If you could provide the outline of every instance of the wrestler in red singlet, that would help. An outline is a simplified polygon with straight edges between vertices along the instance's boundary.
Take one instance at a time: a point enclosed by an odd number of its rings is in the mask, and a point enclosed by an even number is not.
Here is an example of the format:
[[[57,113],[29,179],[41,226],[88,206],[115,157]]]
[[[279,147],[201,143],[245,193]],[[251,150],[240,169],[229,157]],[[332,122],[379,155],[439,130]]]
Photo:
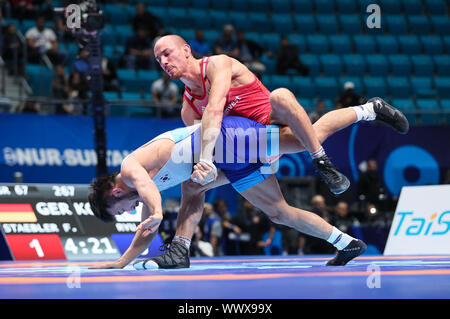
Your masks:
[[[270,92],[259,80],[256,76],[253,82],[240,86],[232,88],[228,92],[224,109],[224,116],[237,116],[244,117],[268,125],[270,121],[269,117],[271,109],[271,105],[269,101]],[[206,69],[209,58],[208,57],[204,57],[201,62],[201,73],[203,81],[203,96],[195,96],[186,85],[185,88],[184,97],[198,115],[201,118],[208,103],[211,85],[206,74]]]

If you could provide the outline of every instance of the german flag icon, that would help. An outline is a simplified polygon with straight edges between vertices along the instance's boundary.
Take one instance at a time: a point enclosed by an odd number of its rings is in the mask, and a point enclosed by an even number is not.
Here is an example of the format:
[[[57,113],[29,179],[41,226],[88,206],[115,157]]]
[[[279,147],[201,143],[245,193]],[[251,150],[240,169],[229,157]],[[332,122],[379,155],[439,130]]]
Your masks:
[[[37,222],[37,219],[31,204],[14,204],[16,203],[11,204],[0,204],[0,223],[19,222],[27,222],[32,223]]]

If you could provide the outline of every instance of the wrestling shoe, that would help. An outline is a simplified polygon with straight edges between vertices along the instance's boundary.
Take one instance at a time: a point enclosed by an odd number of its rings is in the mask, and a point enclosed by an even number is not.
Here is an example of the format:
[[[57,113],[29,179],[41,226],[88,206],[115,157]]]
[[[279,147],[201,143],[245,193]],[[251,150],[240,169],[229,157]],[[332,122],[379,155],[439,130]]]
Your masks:
[[[326,154],[318,158],[312,160],[319,174],[328,186],[331,192],[337,195],[342,193],[346,191],[350,186],[350,182],[347,177],[338,171],[336,167],[332,164]]]
[[[367,101],[367,103],[372,102],[374,111],[376,115],[375,119],[386,123],[393,128],[398,132],[402,134],[406,134],[409,130],[409,123],[407,119],[403,113],[380,98],[378,96]]]
[[[169,269],[188,268],[190,267],[189,250],[184,244],[178,241],[173,241],[169,244],[164,245],[168,247],[166,252],[159,256],[149,259],[156,263],[160,269]]]
[[[356,239],[357,240],[353,240],[343,249],[338,251],[337,255],[331,260],[327,262],[326,266],[344,266],[350,261],[355,258],[364,253],[367,247],[365,243],[360,240]]]

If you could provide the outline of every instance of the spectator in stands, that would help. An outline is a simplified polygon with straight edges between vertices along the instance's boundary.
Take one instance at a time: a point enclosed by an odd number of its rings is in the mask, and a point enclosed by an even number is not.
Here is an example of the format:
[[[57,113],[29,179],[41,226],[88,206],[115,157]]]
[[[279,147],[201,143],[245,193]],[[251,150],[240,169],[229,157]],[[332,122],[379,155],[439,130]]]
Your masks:
[[[213,209],[212,205],[208,203],[205,203],[203,213],[202,219],[204,220],[203,225],[203,240],[210,243],[212,245],[214,256],[220,256],[224,254],[222,250],[222,235],[223,231],[220,218]]]
[[[208,242],[202,240],[203,235],[199,226],[196,226],[196,229],[191,243],[190,250],[190,256],[200,257],[203,256],[212,257],[214,256],[213,249],[212,245]]]
[[[48,20],[53,20],[54,15],[52,2],[51,0],[47,0],[41,1],[43,0],[39,1],[32,1],[35,3],[39,4],[38,10],[38,14],[41,16],[43,16]]]
[[[161,19],[147,11],[146,6],[142,3],[138,3],[136,6],[136,14],[132,21],[133,28],[136,33],[141,29],[145,30],[147,35],[152,42],[157,36],[161,34],[163,26]]]
[[[374,158],[367,160],[367,170],[360,175],[357,184],[357,189],[358,199],[363,202],[367,204],[371,203],[377,206],[380,201],[380,196],[383,197],[382,195],[384,194],[383,181],[381,177],[378,172],[377,166],[377,162]]]
[[[65,72],[64,65],[55,65],[55,74],[54,78],[52,82],[52,96],[57,99],[68,99],[67,85],[68,87],[68,78]],[[55,114],[72,114],[73,110],[72,106],[67,103],[57,103],[55,109]]]
[[[261,45],[256,42],[252,40],[246,39],[245,31],[241,30],[238,30],[237,35],[237,42],[239,51],[239,55],[238,59],[252,71],[260,79],[267,68],[261,63],[260,59],[263,53],[264,53],[264,49]]]
[[[56,35],[58,43],[74,41],[76,39],[75,38],[71,30],[68,29],[62,17],[57,17],[55,21],[55,25],[53,29]]]
[[[74,100],[69,105],[66,110],[70,114],[86,114],[86,104],[82,103],[77,103],[74,101],[80,100],[84,100],[88,99],[89,85],[85,78],[80,73],[76,72],[72,72],[69,76],[68,84],[67,88],[68,92],[68,96],[70,100]]]
[[[9,24],[3,37],[3,57],[7,69],[10,74],[14,74],[14,68],[17,67],[18,74],[24,74],[25,64],[23,61],[23,46],[17,34],[17,30],[15,24]],[[16,58],[17,58],[17,63],[14,63]]]
[[[115,91],[120,92],[120,85],[117,72],[116,67],[112,61],[105,57],[103,57],[102,60],[102,67],[104,83],[104,90],[107,91]]]
[[[36,20],[36,26],[28,30],[25,35],[27,42],[29,50],[28,49],[29,62],[40,64],[42,55],[47,55],[50,60],[53,64],[64,64],[68,55],[58,50],[58,44],[57,40],[56,35],[52,29],[44,27],[46,22],[45,17],[39,16]]]
[[[225,200],[223,199],[217,199],[214,203],[214,210],[220,217],[222,221],[222,225],[224,229],[235,233],[238,235],[241,233],[241,229],[237,226],[233,224],[232,223],[232,216],[228,210],[227,204]]]
[[[23,104],[19,106],[18,112],[23,113],[31,113],[36,114],[40,113],[40,107],[35,100],[26,100]]]
[[[152,47],[152,43],[150,39],[147,35],[147,31],[143,28],[139,28],[136,34],[130,37],[126,42],[125,55],[126,68],[138,70],[139,69],[150,69],[151,65],[151,59],[153,55]]]
[[[327,242],[311,236],[302,233],[299,237],[299,254],[331,254],[335,252],[335,248],[331,244]],[[315,213],[324,219],[331,224],[333,223],[332,219],[327,207],[324,197],[321,195],[314,195],[311,201],[311,205],[312,207],[311,211]]]
[[[340,230],[347,233],[351,232],[351,226],[358,222],[357,221],[349,212],[349,210],[348,203],[344,201],[339,201],[335,207],[334,210],[335,214],[334,223],[335,227],[336,227]]]
[[[74,63],[74,70],[84,76],[87,76],[89,72],[90,68],[89,59],[89,52],[88,50],[85,46],[84,48],[80,48],[77,58]]]
[[[228,24],[223,27],[223,31],[221,35],[215,40],[214,47],[214,55],[221,54],[225,54],[231,57],[238,59],[240,54],[239,47],[238,49],[238,44],[234,36],[234,27],[230,24]]]
[[[242,208],[234,219],[235,223],[242,231],[250,234],[250,241],[247,243],[241,241],[241,254],[248,255],[259,255],[264,254],[264,248],[271,244],[275,232],[275,228],[271,223],[271,222],[266,215],[257,209],[248,201],[244,198]],[[263,235],[269,231],[269,237],[263,242]]]
[[[344,108],[346,107],[360,105],[364,103],[364,99],[360,95],[355,92],[354,88],[355,86],[353,82],[349,81],[348,81],[344,83],[344,90],[339,97],[339,98],[337,102],[336,108]]]
[[[13,18],[17,18],[21,21],[24,19],[35,19],[37,12],[36,8],[33,4],[33,0],[10,0],[11,6],[11,13]]]
[[[309,118],[310,116],[311,123],[314,123],[327,112],[326,107],[324,101],[319,99],[316,104],[316,106],[314,110],[309,113]]]
[[[293,70],[297,71],[301,75],[306,77],[309,73],[309,68],[302,63],[299,58],[299,50],[296,45],[290,44],[289,40],[285,35],[281,39],[281,45],[278,50],[277,57],[277,63],[276,68],[277,74],[284,75],[289,70]]]
[[[192,54],[197,58],[201,58],[201,57],[210,55],[212,53],[210,44],[205,40],[203,30],[196,30],[195,37],[195,39],[189,42],[189,44],[191,48]]]
[[[178,98],[178,88],[176,84],[172,82],[169,75],[165,72],[161,72],[161,78],[153,82],[151,88],[152,98],[155,103],[162,109],[162,116],[164,117],[177,116],[176,111],[176,106]]]

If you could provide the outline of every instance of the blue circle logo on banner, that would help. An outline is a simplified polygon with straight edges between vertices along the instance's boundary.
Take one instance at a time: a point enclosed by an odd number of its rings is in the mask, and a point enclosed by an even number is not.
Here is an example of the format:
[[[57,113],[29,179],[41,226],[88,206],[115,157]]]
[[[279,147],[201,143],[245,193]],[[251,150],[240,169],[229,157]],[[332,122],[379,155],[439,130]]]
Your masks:
[[[439,183],[439,166],[436,160],[429,152],[418,146],[407,145],[397,148],[390,153],[384,165],[384,177],[385,183],[391,193],[397,196],[403,186],[428,185],[435,185]]]

